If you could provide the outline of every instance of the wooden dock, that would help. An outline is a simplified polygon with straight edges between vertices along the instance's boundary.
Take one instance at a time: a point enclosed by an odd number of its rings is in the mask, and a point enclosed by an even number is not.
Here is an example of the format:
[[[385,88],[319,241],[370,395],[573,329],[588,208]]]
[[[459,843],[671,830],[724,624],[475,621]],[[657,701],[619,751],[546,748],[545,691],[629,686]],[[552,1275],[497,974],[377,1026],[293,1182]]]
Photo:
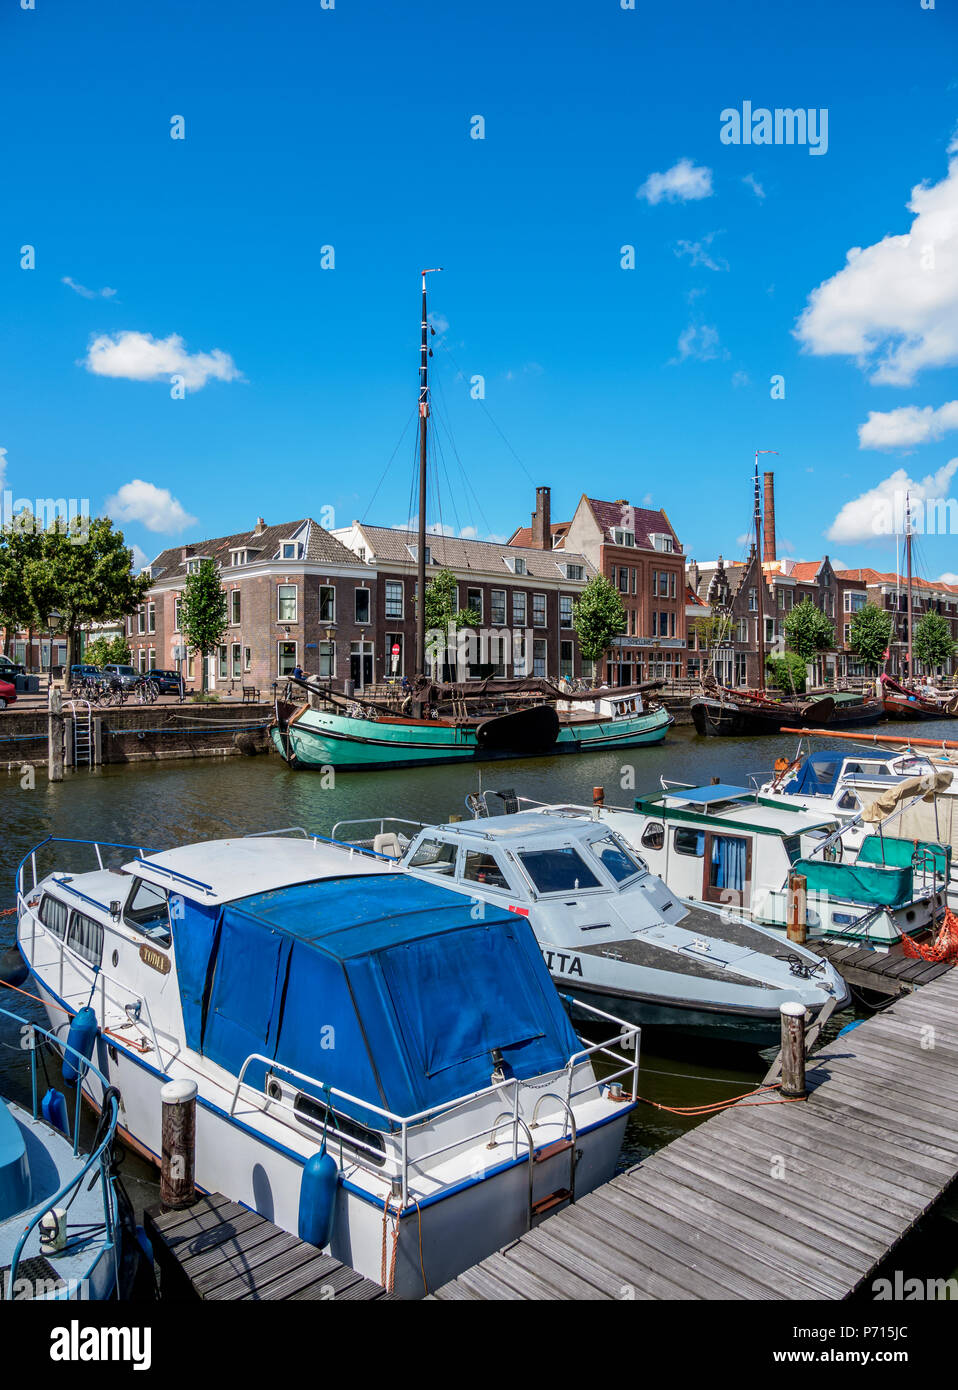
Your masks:
[[[951,964],[933,963],[906,956],[901,945],[897,943],[882,951],[845,941],[818,939],[806,942],[806,948],[828,960],[852,987],[897,997],[909,993],[917,986],[928,984],[954,968]]]
[[[741,1103],[712,1118],[442,1287],[432,1296],[441,1300],[535,1299],[840,1300],[854,1292],[942,1194],[958,1173],[958,971],[950,970],[832,1042],[809,1061],[809,1097],[799,1102]]]
[[[203,1196],[189,1209],[165,1212],[157,1205],[145,1212],[145,1229],[161,1272],[163,1298],[224,1301],[329,1300],[369,1301],[392,1297],[381,1287],[340,1262],[282,1230],[258,1214],[218,1193]]]

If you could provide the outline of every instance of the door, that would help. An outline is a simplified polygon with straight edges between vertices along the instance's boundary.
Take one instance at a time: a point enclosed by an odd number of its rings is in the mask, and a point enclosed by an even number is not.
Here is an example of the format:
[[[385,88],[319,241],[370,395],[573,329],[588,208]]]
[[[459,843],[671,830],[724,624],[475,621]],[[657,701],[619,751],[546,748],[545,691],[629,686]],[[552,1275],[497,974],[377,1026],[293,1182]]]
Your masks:
[[[748,909],[751,905],[752,842],[750,838],[706,831],[702,896],[704,901]]]

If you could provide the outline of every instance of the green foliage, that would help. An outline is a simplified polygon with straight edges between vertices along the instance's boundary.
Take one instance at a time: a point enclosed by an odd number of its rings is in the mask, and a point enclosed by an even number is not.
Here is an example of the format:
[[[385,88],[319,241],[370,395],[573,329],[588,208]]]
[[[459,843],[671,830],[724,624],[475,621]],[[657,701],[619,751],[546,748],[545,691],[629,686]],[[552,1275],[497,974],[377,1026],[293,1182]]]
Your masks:
[[[132,655],[130,647],[122,636],[108,640],[104,637],[100,636],[87,643],[83,655],[83,662],[101,667],[108,663],[117,664],[130,664]]]
[[[915,658],[928,668],[943,665],[955,654],[955,645],[951,636],[950,625],[943,616],[935,612],[927,612],[916,625],[913,636],[913,653]]]
[[[41,535],[34,530],[32,517],[29,526],[17,525],[16,521],[0,531],[0,626],[7,630],[8,637],[15,629],[29,626],[34,623],[33,607],[26,587],[25,578],[28,562],[36,560],[40,553]]]
[[[893,619],[891,613],[874,603],[868,602],[852,616],[850,627],[850,645],[853,652],[866,664],[877,668],[883,666],[893,629]]]
[[[472,608],[457,610],[456,605],[458,582],[454,574],[446,568],[439,570],[427,584],[425,591],[425,624],[427,631],[436,631],[446,635],[450,621],[456,631],[462,628],[475,628],[480,627],[481,619],[479,612]]]
[[[713,607],[705,614],[694,619],[689,625],[689,631],[695,634],[698,648],[709,654],[717,645],[729,638],[731,626],[729,617]]]
[[[578,637],[581,654],[585,659],[598,663],[609,648],[614,637],[625,630],[626,622],[625,610],[619,593],[603,575],[595,575],[588,582],[580,597],[573,605],[573,623]]]
[[[146,576],[133,576],[132,557],[121,532],[115,530],[110,518],[94,518],[84,527],[84,520],[79,517],[75,523],[54,525],[36,534],[25,558],[22,582],[28,610],[26,622],[43,630],[52,624],[67,637],[67,667],[77,661],[80,628],[91,623],[120,619],[136,611],[152,581]]]
[[[202,561],[197,571],[187,576],[180,606],[180,630],[187,646],[200,655],[202,662],[202,691],[205,695],[208,688],[208,665],[206,659],[220,643],[228,626],[227,599],[221,585],[216,565],[210,558]]]
[[[770,655],[766,658],[767,684],[788,693],[804,693],[806,686],[807,669],[805,660],[795,652],[786,652],[782,654]]]
[[[806,662],[810,661],[817,652],[832,649],[835,642],[834,627],[823,612],[811,600],[806,598],[789,612],[784,621],[784,634],[788,648]]]

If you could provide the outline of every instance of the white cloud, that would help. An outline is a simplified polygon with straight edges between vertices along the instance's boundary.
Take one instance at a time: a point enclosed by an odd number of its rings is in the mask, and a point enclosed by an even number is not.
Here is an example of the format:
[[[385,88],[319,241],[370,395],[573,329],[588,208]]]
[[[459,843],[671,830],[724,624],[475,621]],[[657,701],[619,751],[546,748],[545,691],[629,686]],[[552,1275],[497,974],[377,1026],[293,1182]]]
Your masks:
[[[666,172],[651,173],[635,195],[644,199],[651,205],[656,205],[664,199],[670,202],[681,202],[704,199],[712,195],[712,171],[708,168],[694,165],[688,158],[682,158]]]
[[[906,493],[917,512],[923,502],[945,498],[953,476],[958,468],[958,456],[936,472],[919,480],[911,479],[905,469],[898,469],[887,478],[844,505],[826,532],[827,539],[841,542],[854,543],[882,538],[902,529]]]
[[[134,543],[131,547],[133,559],[133,568],[138,571],[150,563],[150,556]]]
[[[714,271],[726,271],[730,268],[728,262],[723,258],[715,258],[711,255],[710,246],[717,233],[713,232],[703,237],[701,241],[693,242],[686,240],[680,240],[674,249],[676,257],[688,256],[693,267],[701,265]]]
[[[179,501],[173,497],[169,490],[139,479],[135,479],[120,487],[117,493],[106,500],[106,511],[113,519],[122,522],[140,522],[150,531],[166,534],[179,532],[195,524],[197,519],[186,512]]]
[[[944,572],[933,582],[945,584],[958,584],[958,574],[951,572]]]
[[[818,355],[853,356],[873,382],[908,386],[922,369],[958,361],[958,159],[951,160],[947,176],[939,184],[914,186],[908,208],[915,216],[907,233],[886,237],[871,246],[848,250],[846,266],[812,292],[794,331],[806,351]]]
[[[868,419],[858,429],[860,448],[888,449],[903,448],[939,439],[947,432],[958,428],[958,401],[951,401],[937,408],[909,406],[886,412],[869,412]]]
[[[61,278],[61,282],[69,287],[82,297],[89,299],[101,297],[104,298],[110,298],[116,295],[116,290],[108,287],[98,290],[92,290],[77,282],[67,275]]]
[[[113,335],[101,335],[92,339],[83,363],[89,371],[97,375],[140,381],[169,380],[173,375],[182,376],[186,389],[199,390],[212,378],[231,382],[241,376],[230,355],[215,348],[211,353],[188,353],[180,335],[172,334],[167,339],[156,339],[151,335],[133,331],[124,331]]]
[[[756,197],[760,200],[764,200],[766,194],[763,186],[755,177],[751,172],[742,177],[742,182],[752,190]]]
[[[706,324],[690,324],[681,333],[678,340],[679,357],[672,362],[681,362],[690,358],[701,361],[707,361],[728,355],[720,346],[718,330],[714,326]]]

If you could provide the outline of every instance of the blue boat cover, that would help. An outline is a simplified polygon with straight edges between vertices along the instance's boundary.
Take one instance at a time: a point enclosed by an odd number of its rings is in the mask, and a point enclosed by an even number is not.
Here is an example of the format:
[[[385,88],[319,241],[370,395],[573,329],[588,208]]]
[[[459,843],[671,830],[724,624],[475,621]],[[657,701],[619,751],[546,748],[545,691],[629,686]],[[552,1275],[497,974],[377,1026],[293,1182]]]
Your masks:
[[[236,1076],[251,1053],[260,1054],[401,1116],[408,1116],[489,1085],[495,1048],[520,1079],[561,1068],[581,1046],[557,995],[528,920],[489,904],[476,904],[444,887],[399,874],[376,874],[316,881],[265,892],[214,909],[177,894],[171,915],[187,1043]],[[390,1124],[363,1106],[336,1101],[336,1105],[369,1126],[386,1130]],[[268,1067],[255,1062],[245,1075],[253,1086],[262,1086]],[[322,1086],[301,1085],[304,1091],[322,1097]]]
[[[823,796],[830,796],[834,791],[843,762],[844,755],[826,751],[808,754],[782,790],[788,794],[803,794]]]
[[[702,805],[718,802],[754,798],[755,793],[744,788],[728,784],[713,784],[696,788],[669,789],[668,795],[687,801],[691,804]]]

